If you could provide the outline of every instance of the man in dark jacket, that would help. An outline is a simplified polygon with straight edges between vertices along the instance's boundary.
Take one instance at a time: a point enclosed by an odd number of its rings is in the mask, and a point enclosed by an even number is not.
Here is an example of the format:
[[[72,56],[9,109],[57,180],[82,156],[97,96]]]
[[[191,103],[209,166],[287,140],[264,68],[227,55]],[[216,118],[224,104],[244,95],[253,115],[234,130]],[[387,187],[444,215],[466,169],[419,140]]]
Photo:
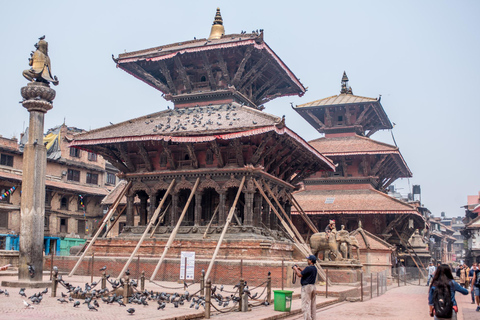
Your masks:
[[[307,260],[308,266],[303,269],[295,265],[293,269],[297,276],[301,278],[301,286],[302,284],[301,293],[302,311],[304,314],[304,320],[316,320],[316,289],[315,285],[317,276],[317,270],[315,266],[316,256],[310,255],[306,258]]]

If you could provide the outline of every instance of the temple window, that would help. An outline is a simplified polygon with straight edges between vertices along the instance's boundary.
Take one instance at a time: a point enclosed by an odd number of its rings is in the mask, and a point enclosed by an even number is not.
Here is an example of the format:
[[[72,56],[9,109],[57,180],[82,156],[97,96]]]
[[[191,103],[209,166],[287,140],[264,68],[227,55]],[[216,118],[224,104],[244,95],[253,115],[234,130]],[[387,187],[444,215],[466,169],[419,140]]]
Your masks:
[[[66,197],[62,197],[60,203],[60,209],[63,210],[68,210],[68,198]]]
[[[86,183],[91,184],[98,184],[98,174],[87,172],[86,179]]]
[[[5,154],[1,154],[0,159],[0,165],[8,166],[13,167],[13,156]]]
[[[74,148],[70,148],[70,156],[73,157],[80,158],[81,152],[79,149]]]
[[[67,180],[72,181],[80,182],[80,171],[71,169],[68,169]]]

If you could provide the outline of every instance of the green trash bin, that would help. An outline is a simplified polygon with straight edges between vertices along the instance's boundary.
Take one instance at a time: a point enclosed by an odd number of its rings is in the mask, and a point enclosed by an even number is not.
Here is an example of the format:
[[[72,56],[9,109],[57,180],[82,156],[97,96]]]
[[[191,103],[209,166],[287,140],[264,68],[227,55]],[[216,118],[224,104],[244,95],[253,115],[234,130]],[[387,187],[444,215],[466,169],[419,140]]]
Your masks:
[[[276,311],[289,312],[291,309],[292,299],[292,295],[293,291],[283,290],[274,290],[274,310]]]

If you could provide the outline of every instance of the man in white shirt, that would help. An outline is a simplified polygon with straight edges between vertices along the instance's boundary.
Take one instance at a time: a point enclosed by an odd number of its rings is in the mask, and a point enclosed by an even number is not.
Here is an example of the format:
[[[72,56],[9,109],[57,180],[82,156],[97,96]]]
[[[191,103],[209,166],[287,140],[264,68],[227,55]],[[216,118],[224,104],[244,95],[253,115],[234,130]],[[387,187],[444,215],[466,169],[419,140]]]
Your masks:
[[[435,273],[436,269],[436,268],[433,263],[434,262],[430,262],[428,269],[427,267],[428,275],[427,286],[429,286],[430,281],[433,277]]]

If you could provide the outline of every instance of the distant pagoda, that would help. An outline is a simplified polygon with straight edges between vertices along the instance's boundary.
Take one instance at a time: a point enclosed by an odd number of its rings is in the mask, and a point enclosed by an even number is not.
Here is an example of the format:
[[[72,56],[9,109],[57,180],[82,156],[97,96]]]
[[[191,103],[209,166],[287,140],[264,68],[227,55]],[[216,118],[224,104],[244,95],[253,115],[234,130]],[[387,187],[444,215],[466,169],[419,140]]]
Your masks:
[[[200,182],[177,237],[190,242],[191,248],[199,247],[197,254],[209,257],[216,241],[199,241],[208,229],[208,237],[214,240],[225,223],[226,215],[231,207],[242,178],[247,178],[236,212],[235,224],[228,230],[227,239],[234,241],[222,250],[223,256],[257,259],[262,255],[275,259],[288,259],[292,257],[292,242],[285,237],[277,219],[255,185],[253,179],[267,184],[289,214],[291,205],[287,197],[303,179],[319,171],[334,171],[334,164],[286,126],[285,119],[262,112],[263,104],[277,97],[304,94],[306,90],[297,78],[263,40],[263,29],[258,32],[225,35],[222,19],[218,8],[210,38],[192,40],[119,55],[115,60],[118,67],[162,92],[165,99],[174,102],[174,108],[77,135],[71,146],[101,154],[122,172],[122,177],[133,184],[127,194],[126,225],[121,236],[134,236],[142,232],[172,180],[176,179],[175,185],[162,210],[168,209],[165,218],[156,230],[155,237],[162,240],[168,235],[177,221],[197,178]],[[110,243],[100,241],[95,250],[117,254]],[[138,223],[134,214],[133,200],[136,195],[141,200]],[[146,252],[156,255],[163,250],[163,244],[158,244]],[[238,240],[253,239],[247,251]],[[126,254],[130,249],[121,243],[121,253]],[[171,255],[178,255],[178,250],[172,247]]]
[[[323,230],[330,220],[336,220],[338,229],[343,224],[349,231],[358,228],[358,220],[362,221],[364,229],[385,239],[394,244],[402,244],[396,233],[400,233],[403,240],[408,240],[416,228],[423,228],[424,222],[422,217],[415,207],[384,194],[387,187],[397,179],[412,177],[411,173],[398,148],[395,146],[373,140],[369,137],[379,130],[392,129],[392,125],[381,104],[380,99],[370,98],[354,95],[345,71],[341,83],[341,93],[337,95],[296,106],[294,109],[312,125],[319,133],[324,133],[325,137],[309,141],[310,145],[337,164],[336,172],[321,172],[304,180],[304,190],[295,193],[295,197],[312,220]],[[296,220],[301,226],[301,219]]]

